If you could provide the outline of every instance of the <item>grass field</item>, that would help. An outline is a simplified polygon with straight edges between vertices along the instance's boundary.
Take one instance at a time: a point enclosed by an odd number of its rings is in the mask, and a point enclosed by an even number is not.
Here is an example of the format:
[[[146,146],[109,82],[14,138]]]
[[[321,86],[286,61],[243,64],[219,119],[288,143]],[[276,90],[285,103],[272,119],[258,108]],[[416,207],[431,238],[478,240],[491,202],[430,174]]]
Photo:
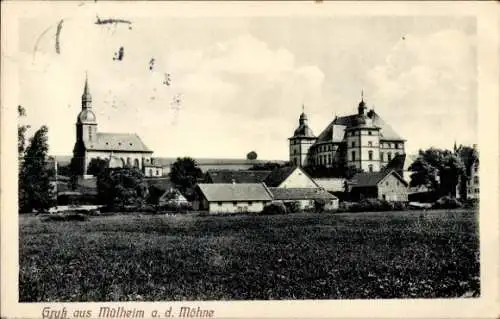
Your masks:
[[[136,214],[92,217],[89,221],[45,222],[36,216],[20,216],[20,222],[20,302],[53,301],[197,300],[290,299],[416,298],[457,297],[479,293],[479,241],[477,215],[473,210],[448,211],[323,214],[300,214],[276,216],[244,216],[204,217],[192,215],[158,216]]]

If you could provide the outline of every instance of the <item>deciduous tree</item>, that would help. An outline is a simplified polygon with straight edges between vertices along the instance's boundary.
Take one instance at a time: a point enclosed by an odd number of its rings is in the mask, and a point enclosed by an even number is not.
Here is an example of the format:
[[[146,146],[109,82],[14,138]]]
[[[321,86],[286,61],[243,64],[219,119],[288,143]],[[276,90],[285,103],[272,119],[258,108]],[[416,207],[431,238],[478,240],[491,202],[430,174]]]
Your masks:
[[[47,139],[48,127],[42,126],[34,135],[30,140],[30,144],[26,149],[19,176],[19,209],[22,213],[35,211],[44,212],[52,205],[52,188],[49,177],[50,172],[47,166],[48,138]]]
[[[196,161],[188,156],[183,158],[179,158],[171,165],[171,169],[169,175],[172,182],[177,188],[186,198],[191,199],[193,194],[192,193],[195,185],[198,181],[203,175],[202,171],[197,165]]]

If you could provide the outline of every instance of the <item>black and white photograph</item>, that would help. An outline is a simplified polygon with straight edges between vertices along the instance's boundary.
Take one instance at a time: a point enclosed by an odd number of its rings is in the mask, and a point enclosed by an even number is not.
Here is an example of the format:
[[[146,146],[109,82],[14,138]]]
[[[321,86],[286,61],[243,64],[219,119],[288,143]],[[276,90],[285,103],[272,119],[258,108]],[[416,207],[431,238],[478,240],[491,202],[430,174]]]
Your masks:
[[[11,85],[15,89],[2,95],[2,117],[9,113],[11,125],[2,125],[2,135],[9,129],[13,138],[8,148],[2,138],[2,161],[9,151],[9,175],[2,176],[2,189],[8,186],[12,209],[1,211],[16,223],[1,228],[16,236],[1,239],[15,253],[8,271],[16,304],[39,305],[32,318],[54,319],[83,318],[229,318],[216,305],[196,302],[265,301],[315,301],[454,300],[480,302],[498,281],[484,273],[486,256],[482,249],[497,255],[498,233],[490,233],[485,241],[482,217],[498,223],[497,197],[498,151],[498,103],[498,85],[488,83],[497,105],[484,103],[479,77],[498,79],[498,54],[484,70],[484,26],[473,12],[426,14],[420,9],[397,14],[384,13],[378,2],[367,1],[362,14],[339,12],[333,3],[204,2],[177,4],[154,1],[146,4],[87,1],[36,3],[36,10],[7,1],[1,5],[16,11],[15,29],[2,26],[2,66],[2,93]],[[152,312],[137,306],[153,302],[172,302]],[[92,309],[56,306],[74,303],[95,303]],[[495,275],[495,264],[487,268]],[[17,127],[17,154],[14,147]]]

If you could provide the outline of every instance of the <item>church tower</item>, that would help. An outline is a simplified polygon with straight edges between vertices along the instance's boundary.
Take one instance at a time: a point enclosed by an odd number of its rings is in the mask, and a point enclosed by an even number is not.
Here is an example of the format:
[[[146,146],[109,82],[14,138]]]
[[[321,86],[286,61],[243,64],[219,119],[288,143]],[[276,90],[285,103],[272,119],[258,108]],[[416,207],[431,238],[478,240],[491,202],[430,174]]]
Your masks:
[[[362,99],[358,106],[358,113],[354,119],[354,124],[346,129],[347,152],[346,156],[347,166],[353,166],[366,172],[377,172],[381,170],[380,155],[380,127],[374,125],[372,118],[365,112],[367,108],[362,94]]]
[[[309,148],[315,143],[317,139],[308,125],[308,120],[307,116],[304,112],[304,105],[303,110],[299,118],[299,124],[298,128],[294,131],[294,135],[289,138],[289,158],[291,163],[296,166],[306,166],[310,163],[308,158]]]
[[[77,141],[94,141],[96,137],[97,129],[97,124],[95,115],[92,109],[92,99],[89,88],[88,80],[86,76],[85,82],[84,89],[83,93],[81,97],[81,110],[77,118],[76,129],[76,137]]]
[[[76,141],[73,153],[73,157],[74,157],[78,166],[78,172],[85,177],[87,168],[86,161],[86,149],[85,144],[89,142],[94,142],[97,137],[97,126],[96,117],[92,109],[92,99],[89,88],[87,76],[86,78],[83,93],[81,97],[81,110],[77,117],[76,128]]]

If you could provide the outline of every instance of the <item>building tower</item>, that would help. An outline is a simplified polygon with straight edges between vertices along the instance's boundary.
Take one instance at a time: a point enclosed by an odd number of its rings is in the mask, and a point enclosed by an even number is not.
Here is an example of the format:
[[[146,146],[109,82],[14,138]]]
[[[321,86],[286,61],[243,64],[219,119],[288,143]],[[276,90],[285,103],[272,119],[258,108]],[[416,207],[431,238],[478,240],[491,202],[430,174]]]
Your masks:
[[[299,118],[299,124],[298,128],[294,131],[294,135],[289,138],[289,155],[290,161],[293,165],[298,166],[305,166],[310,164],[308,158],[309,148],[316,142],[316,138],[307,123],[308,119],[304,111],[304,106],[302,106],[302,112]]]
[[[86,175],[85,154],[85,149],[84,145],[86,141],[90,142],[95,141],[97,133],[97,126],[96,117],[92,109],[92,99],[89,88],[87,76],[86,76],[84,88],[81,98],[81,110],[77,117],[76,128],[76,142],[74,150],[74,156],[77,161],[81,175]]]
[[[380,127],[376,126],[366,112],[367,108],[362,94],[362,99],[358,106],[358,113],[354,120],[354,124],[346,129],[347,139],[346,137],[347,145],[346,163],[348,167],[353,166],[366,172],[376,172],[380,171]]]

